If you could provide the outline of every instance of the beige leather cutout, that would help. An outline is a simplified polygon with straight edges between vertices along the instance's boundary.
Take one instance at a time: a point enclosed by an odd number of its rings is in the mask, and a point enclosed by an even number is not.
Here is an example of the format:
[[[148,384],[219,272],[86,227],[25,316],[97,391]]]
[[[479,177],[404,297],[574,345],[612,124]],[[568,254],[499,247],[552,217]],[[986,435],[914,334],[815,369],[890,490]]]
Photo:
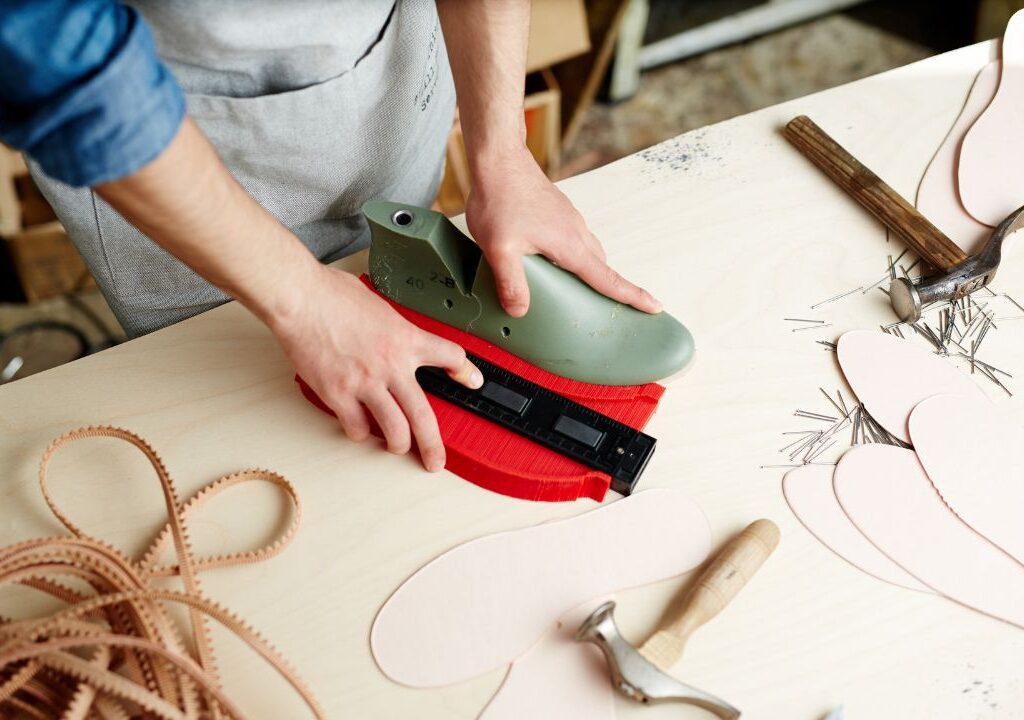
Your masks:
[[[973,380],[949,361],[934,354],[920,344],[876,331],[852,331],[840,336],[837,348],[838,360],[844,374],[855,394],[875,419],[888,431],[898,438],[909,443],[908,420],[911,412],[918,403],[929,397],[940,394],[961,394],[983,398],[983,393]]]
[[[992,100],[999,82],[1000,64],[998,60],[987,64],[978,74],[966,99],[960,114],[929,164],[919,185],[916,201],[916,208],[969,255],[976,253],[988,238],[993,228],[978,221],[964,208],[959,191],[959,163],[960,151],[965,135]]]
[[[960,196],[967,211],[982,224],[996,226],[1013,211],[1024,204],[1024,144],[1021,140],[1024,123],[1024,11],[1019,11],[1011,17],[1006,28],[1001,46],[1002,70],[998,88],[991,103],[966,134],[961,149],[959,169],[959,184]]]
[[[585,603],[562,616],[552,629],[532,648],[512,664],[502,685],[481,714],[478,720],[566,720],[572,718],[584,718],[588,720],[615,720],[614,691],[608,677],[607,664],[594,644],[575,642],[575,634],[586,618],[604,602],[611,598],[605,597]]]
[[[277,554],[290,542],[298,529],[301,507],[293,486],[284,477],[265,470],[247,470],[220,478],[183,503],[178,500],[171,477],[155,451],[136,434],[113,427],[87,427],[60,436],[45,450],[38,477],[47,503],[72,536],[39,538],[0,549],[0,587],[16,583],[38,590],[67,605],[53,614],[14,622],[0,616],[0,717],[10,717],[16,710],[33,717],[125,719],[137,716],[139,707],[153,717],[177,720],[206,720],[210,718],[244,718],[240,710],[221,687],[207,624],[212,618],[258,653],[293,687],[316,718],[326,717],[309,689],[271,645],[241,619],[201,595],[197,574],[204,569],[263,561]],[[53,454],[68,442],[93,437],[117,438],[132,444],[144,454],[154,468],[163,493],[168,521],[140,559],[135,560],[81,530],[55,505],[47,487],[47,466]],[[204,558],[195,558],[189,545],[186,518],[213,496],[233,486],[250,481],[270,482],[284,493],[293,507],[291,523],[273,543],[259,550]],[[191,627],[187,643],[168,609],[169,604],[187,609]],[[162,549],[173,545],[176,564],[158,567]],[[183,590],[173,590],[156,578],[180,575]]]
[[[394,681],[414,687],[434,687],[457,683],[513,663],[527,652],[561,615],[589,600],[621,590],[680,575],[702,563],[710,549],[710,529],[702,510],[683,492],[665,489],[650,489],[574,517],[475,539],[456,547],[428,563],[403,583],[381,608],[371,630],[370,645],[380,669]]]
[[[886,582],[909,589],[927,592],[932,591],[911,575],[871,543],[857,528],[846,514],[835,495],[833,487],[834,467],[829,465],[805,465],[787,473],[783,480],[783,491],[788,504],[802,524],[825,546],[854,566],[866,573]]]
[[[872,543],[916,578],[940,594],[961,604],[1024,628],[1024,567],[959,519],[942,500],[913,451],[886,445],[857,446],[846,453],[838,464],[834,481],[836,494],[843,508],[857,527]]]
[[[1024,564],[1024,430],[993,404],[983,399],[952,396],[938,396],[922,402],[911,414],[910,431],[919,457],[932,482],[946,503],[962,520]]]

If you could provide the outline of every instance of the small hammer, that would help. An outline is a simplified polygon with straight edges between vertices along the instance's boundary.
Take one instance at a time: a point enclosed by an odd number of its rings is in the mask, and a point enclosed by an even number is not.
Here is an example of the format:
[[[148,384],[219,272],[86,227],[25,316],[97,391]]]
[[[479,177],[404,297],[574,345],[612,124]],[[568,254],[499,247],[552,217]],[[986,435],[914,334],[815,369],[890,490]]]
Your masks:
[[[735,596],[774,550],[779,541],[779,529],[772,521],[761,519],[752,523],[728,543],[704,570],[677,614],[667,618],[638,650],[621,636],[613,619],[614,601],[603,604],[582,624],[576,636],[576,640],[593,642],[599,647],[607,659],[613,685],[626,696],[641,702],[674,701],[698,706],[725,720],[736,720],[741,712],[723,700],[672,678],[667,672],[681,657],[685,643],[694,631],[717,615]]]
[[[888,289],[891,305],[902,322],[914,323],[920,319],[922,308],[934,302],[959,299],[989,284],[999,266],[1002,244],[1006,237],[1024,226],[1024,206],[1013,212],[993,231],[982,251],[970,257],[899,194],[853,156],[806,116],[797,116],[786,125],[783,131],[785,138],[845,191],[892,231],[938,273],[915,283],[907,278],[895,278]]]

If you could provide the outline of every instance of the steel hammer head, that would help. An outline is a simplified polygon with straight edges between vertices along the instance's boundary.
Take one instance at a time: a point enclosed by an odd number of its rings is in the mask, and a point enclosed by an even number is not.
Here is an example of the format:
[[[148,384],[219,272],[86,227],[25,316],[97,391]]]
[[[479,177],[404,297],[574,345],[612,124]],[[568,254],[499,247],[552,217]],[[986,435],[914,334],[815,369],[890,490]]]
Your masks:
[[[607,659],[613,685],[626,696],[641,702],[675,701],[693,705],[705,709],[723,720],[735,720],[741,716],[739,710],[719,698],[681,682],[665,673],[641,655],[636,648],[621,636],[613,618],[615,602],[607,602],[600,606],[581,626],[576,636],[576,640],[592,642],[597,645]]]
[[[993,232],[980,252],[953,266],[945,273],[928,277],[915,284],[907,278],[897,278],[890,283],[889,294],[893,308],[901,321],[913,323],[920,319],[922,308],[935,302],[959,299],[989,284],[993,279],[1000,262],[1002,244],[1006,237],[1024,227],[1024,206],[1009,215]]]

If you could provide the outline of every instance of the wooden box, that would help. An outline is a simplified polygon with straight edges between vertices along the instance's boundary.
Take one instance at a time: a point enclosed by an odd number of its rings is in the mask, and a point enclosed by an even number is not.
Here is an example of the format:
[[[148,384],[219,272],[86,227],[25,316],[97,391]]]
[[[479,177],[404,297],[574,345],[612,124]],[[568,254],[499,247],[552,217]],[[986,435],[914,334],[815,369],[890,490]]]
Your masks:
[[[590,51],[591,46],[587,18],[587,10],[583,0],[532,0],[531,6],[529,38],[526,63],[526,72],[532,72]]]
[[[54,222],[27,228],[4,239],[26,299],[31,302],[61,295],[94,285],[84,262],[60,223]]]
[[[0,241],[6,246],[0,256],[0,262],[10,263],[10,268],[0,268],[0,276],[10,283],[11,269],[21,287],[21,295],[4,288],[1,294],[7,300],[22,296],[32,302],[95,286],[83,260],[65,232],[48,203],[32,180],[20,154],[0,145]]]

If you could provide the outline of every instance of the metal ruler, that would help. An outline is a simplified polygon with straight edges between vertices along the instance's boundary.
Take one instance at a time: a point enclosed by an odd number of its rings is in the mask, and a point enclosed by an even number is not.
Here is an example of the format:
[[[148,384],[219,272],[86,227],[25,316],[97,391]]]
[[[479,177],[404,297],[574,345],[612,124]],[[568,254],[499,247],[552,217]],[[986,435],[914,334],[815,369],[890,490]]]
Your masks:
[[[541,386],[481,358],[469,354],[469,358],[482,372],[485,381],[480,389],[472,390],[453,380],[441,368],[421,367],[416,372],[417,380],[424,390],[587,466],[611,475],[611,489],[623,495],[629,495],[634,489],[656,446],[656,439]]]

